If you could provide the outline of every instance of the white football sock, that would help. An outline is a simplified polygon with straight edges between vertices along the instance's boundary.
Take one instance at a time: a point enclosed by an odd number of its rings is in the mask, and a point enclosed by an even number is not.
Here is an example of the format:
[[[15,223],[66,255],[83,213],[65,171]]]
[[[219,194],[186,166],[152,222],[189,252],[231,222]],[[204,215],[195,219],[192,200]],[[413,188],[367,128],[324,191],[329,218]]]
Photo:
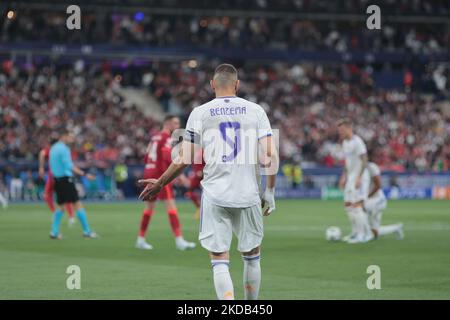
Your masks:
[[[0,191],[0,203],[1,203],[3,208],[6,209],[8,205],[8,201],[7,200],[5,196],[4,198],[4,196]]]
[[[368,217],[368,216],[361,207],[355,207],[357,208],[352,208],[353,214],[355,218],[356,232],[361,235],[366,236],[370,235],[372,232],[369,224]]]
[[[258,298],[261,280],[260,254],[249,256],[243,256],[244,264],[243,282],[244,284],[244,300],[257,300]]]
[[[232,280],[229,271],[229,260],[211,260],[212,268],[213,266],[214,282],[215,288],[217,296],[219,300],[234,300],[234,292]]]
[[[378,234],[379,236],[386,235],[390,234],[395,233],[401,228],[401,225],[397,224],[392,224],[394,225],[389,225],[381,226],[378,230]]]
[[[349,207],[346,207],[345,209],[351,225],[351,233],[352,235],[357,233],[356,223],[353,211],[353,208]]]
[[[185,238],[184,240],[183,236],[177,236],[176,238],[175,236],[175,241],[177,245],[180,245],[184,243],[185,242]]]

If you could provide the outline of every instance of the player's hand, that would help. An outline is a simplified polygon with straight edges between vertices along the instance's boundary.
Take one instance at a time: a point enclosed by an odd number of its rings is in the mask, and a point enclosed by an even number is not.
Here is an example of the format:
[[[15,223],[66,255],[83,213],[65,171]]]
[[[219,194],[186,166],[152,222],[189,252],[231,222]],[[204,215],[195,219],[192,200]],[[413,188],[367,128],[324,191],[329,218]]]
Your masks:
[[[355,188],[358,189],[361,187],[361,183],[362,179],[361,176],[358,176],[355,183]]]
[[[342,175],[339,181],[339,187],[340,189],[344,189],[345,187],[346,181],[346,177],[343,175]]]
[[[145,185],[144,189],[139,196],[139,200],[146,201],[153,200],[160,191],[161,191],[162,187],[158,180],[156,179],[142,179],[137,182],[141,185]]]
[[[271,189],[267,188],[264,193],[262,199],[263,215],[266,216],[270,215],[275,209],[276,208],[275,203],[275,189],[273,188]]]
[[[39,176],[40,178],[44,178],[45,174],[45,172],[44,168],[40,168],[39,171]]]

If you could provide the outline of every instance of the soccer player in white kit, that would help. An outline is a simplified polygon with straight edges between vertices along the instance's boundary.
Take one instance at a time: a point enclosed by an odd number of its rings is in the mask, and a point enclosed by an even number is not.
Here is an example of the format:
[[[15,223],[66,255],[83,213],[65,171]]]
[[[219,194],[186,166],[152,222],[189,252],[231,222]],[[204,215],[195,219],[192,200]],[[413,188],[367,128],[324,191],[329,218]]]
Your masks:
[[[215,99],[194,109],[189,116],[180,154],[158,180],[149,179],[140,181],[147,185],[139,198],[143,200],[151,199],[168,183],[181,173],[194,159],[196,148],[203,148],[205,165],[203,172],[204,177],[201,183],[203,191],[201,205],[199,239],[202,246],[209,251],[213,270],[215,288],[218,299],[234,300],[234,291],[229,269],[229,253],[233,232],[238,238],[238,249],[241,253],[244,263],[244,273],[243,278],[245,299],[254,300],[258,298],[261,279],[260,248],[263,236],[263,215],[268,215],[275,210],[275,182],[278,165],[278,160],[272,135],[272,131],[267,115],[261,106],[236,96],[239,85],[237,71],[232,65],[222,64],[216,68],[213,79],[210,83],[216,95]],[[259,180],[261,166],[267,175],[265,191],[261,194]]]
[[[0,192],[0,202],[2,205],[3,209],[7,209],[8,207],[8,198],[7,200],[6,196],[3,195],[1,191]]]
[[[351,243],[361,243],[366,242],[372,239],[373,235],[370,228],[367,215],[364,211],[363,205],[368,195],[370,180],[368,172],[366,168],[368,160],[366,146],[362,139],[357,135],[353,133],[352,122],[348,119],[342,119],[338,121],[338,132],[342,142],[342,146],[345,158],[345,166],[341,177],[339,181],[339,186],[344,189],[344,205],[353,230],[350,235],[344,237],[344,241]]]
[[[399,223],[390,225],[381,226],[382,214],[387,206],[387,200],[383,191],[381,188],[381,172],[377,164],[373,162],[368,162],[367,168],[370,178],[370,189],[368,197],[364,203],[364,207],[369,217],[369,223],[375,238],[379,236],[390,234],[396,234],[398,239],[403,239],[404,235],[403,230],[403,224]]]

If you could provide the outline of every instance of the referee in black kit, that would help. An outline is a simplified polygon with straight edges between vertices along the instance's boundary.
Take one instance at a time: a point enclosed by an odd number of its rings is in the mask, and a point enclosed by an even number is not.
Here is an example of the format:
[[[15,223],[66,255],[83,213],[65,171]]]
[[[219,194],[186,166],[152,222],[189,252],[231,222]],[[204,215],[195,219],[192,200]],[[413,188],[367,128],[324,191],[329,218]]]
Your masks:
[[[83,230],[83,236],[87,238],[98,238],[98,235],[90,229],[85,209],[79,199],[78,193],[76,189],[73,175],[74,173],[81,176],[85,176],[90,180],[96,179],[94,175],[88,174],[74,165],[71,156],[69,145],[73,144],[75,140],[75,136],[68,130],[64,130],[60,136],[59,141],[51,146],[49,157],[49,164],[55,180],[55,190],[57,198],[57,202],[58,206],[53,215],[52,227],[51,229],[50,238],[55,239],[62,239],[59,229],[61,220],[64,213],[64,205],[68,203],[73,203],[75,208],[77,217],[79,220]]]

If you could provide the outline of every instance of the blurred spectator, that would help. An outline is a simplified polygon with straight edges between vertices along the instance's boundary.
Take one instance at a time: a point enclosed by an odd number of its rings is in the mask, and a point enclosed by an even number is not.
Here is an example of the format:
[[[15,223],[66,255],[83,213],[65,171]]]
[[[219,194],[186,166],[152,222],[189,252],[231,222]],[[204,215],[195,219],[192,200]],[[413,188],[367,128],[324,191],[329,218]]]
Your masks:
[[[392,188],[399,188],[399,184],[398,184],[396,176],[392,175],[390,178],[389,185]]]
[[[3,209],[6,209],[8,206],[8,190],[4,180],[4,176],[2,171],[0,171],[0,204],[1,204]]]
[[[314,189],[315,187],[315,185],[313,179],[309,176],[305,176],[304,183],[305,187],[308,189]]]
[[[301,167],[297,164],[290,162],[286,162],[282,167],[282,171],[284,175],[288,178],[291,184],[293,189],[295,189],[299,186],[302,181],[302,171]]]
[[[36,179],[35,180],[37,191],[37,199],[42,200],[40,199],[44,199],[45,181],[45,179],[38,174]]]
[[[11,181],[10,182],[10,196],[11,200],[22,200],[23,190],[23,182],[18,171],[14,170]]]
[[[36,182],[33,176],[33,174],[32,170],[28,170],[26,174],[26,179],[24,185],[24,200],[37,200],[38,198],[38,190]]]
[[[128,168],[126,164],[122,161],[115,165],[114,170],[115,182],[119,197],[123,199],[125,194],[125,184],[128,178]]]

